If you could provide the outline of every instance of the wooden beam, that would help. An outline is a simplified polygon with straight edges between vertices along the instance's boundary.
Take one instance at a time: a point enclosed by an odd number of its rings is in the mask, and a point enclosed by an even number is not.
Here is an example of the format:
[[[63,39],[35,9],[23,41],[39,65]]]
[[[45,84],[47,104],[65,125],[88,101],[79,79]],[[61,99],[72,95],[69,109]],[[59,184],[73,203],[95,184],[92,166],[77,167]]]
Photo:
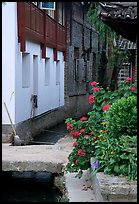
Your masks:
[[[58,2],[56,2],[56,6],[55,15],[55,35],[56,47],[54,49],[54,61],[57,61],[57,40],[58,26]]]
[[[18,25],[18,40],[20,43],[21,44],[20,49],[21,52],[25,52],[26,51],[25,40],[25,2],[17,2],[17,9]]]

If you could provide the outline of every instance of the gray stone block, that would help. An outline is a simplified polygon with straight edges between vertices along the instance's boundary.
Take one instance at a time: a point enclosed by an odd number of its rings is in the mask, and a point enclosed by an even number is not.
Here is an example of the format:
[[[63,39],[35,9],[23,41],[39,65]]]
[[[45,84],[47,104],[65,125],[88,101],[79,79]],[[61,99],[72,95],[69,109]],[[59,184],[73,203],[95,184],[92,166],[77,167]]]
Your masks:
[[[95,190],[95,195],[98,202],[137,202],[137,182],[135,181],[130,181],[125,177],[119,176],[115,176],[107,175],[101,172],[100,172],[95,175],[95,176],[91,178],[92,184]]]

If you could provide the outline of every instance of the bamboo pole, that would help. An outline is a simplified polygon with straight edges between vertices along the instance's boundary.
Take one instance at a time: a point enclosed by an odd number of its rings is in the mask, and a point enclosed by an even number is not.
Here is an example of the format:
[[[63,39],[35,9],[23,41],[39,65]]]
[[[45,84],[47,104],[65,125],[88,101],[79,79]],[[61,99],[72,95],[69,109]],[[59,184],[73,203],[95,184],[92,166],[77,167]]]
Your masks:
[[[11,122],[11,126],[13,130],[14,134],[14,136],[16,136],[16,132],[11,119],[8,109],[5,102],[4,103],[6,110],[7,113],[10,121]]]

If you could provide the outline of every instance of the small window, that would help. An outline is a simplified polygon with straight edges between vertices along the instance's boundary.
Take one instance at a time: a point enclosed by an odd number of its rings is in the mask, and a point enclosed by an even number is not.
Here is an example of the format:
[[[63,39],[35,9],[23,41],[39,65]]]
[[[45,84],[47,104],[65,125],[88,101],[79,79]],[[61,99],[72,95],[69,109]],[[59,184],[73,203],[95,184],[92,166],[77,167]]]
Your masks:
[[[40,2],[39,5],[40,9],[53,10],[55,10],[55,2]]]
[[[48,14],[50,17],[54,19],[54,10],[48,10]]]
[[[30,2],[37,6],[38,4],[38,2]]]
[[[46,58],[45,61],[45,86],[48,86],[50,81],[50,58]]]
[[[58,2],[58,20],[59,24],[63,25],[64,27],[65,22],[64,24],[65,18],[64,17],[65,13],[63,12],[65,12],[64,7],[62,2]]]
[[[28,53],[22,53],[22,87],[24,88],[28,88],[30,84],[30,54]]]

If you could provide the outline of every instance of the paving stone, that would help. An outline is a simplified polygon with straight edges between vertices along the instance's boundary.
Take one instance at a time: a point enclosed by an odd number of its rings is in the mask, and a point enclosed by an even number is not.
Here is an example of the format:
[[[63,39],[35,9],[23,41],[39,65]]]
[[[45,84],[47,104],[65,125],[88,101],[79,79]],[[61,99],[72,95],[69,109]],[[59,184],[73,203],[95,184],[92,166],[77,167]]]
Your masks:
[[[85,170],[83,176],[79,179],[80,178],[75,178],[75,175],[78,173],[69,173],[65,174],[66,185],[69,201],[70,202],[96,202],[94,192],[91,186],[90,175],[89,171],[87,170]]]

